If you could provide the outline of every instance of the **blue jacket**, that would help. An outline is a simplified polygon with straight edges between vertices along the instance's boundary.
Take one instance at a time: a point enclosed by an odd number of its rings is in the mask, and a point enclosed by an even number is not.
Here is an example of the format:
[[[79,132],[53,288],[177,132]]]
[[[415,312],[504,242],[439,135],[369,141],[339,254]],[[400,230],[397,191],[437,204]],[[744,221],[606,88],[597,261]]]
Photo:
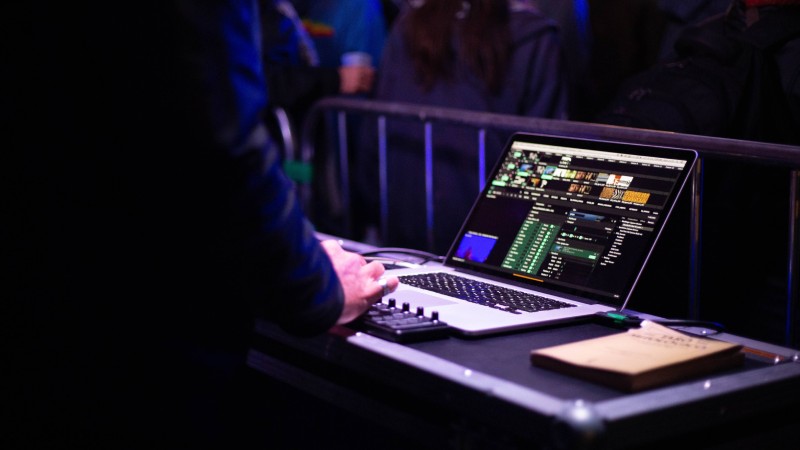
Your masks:
[[[203,435],[230,412],[219,403],[228,398],[237,372],[244,368],[255,318],[264,317],[299,335],[324,332],[336,322],[343,305],[343,292],[329,261],[313,235],[290,182],[281,171],[279,156],[270,150],[260,116],[267,101],[258,42],[257,12],[254,0],[204,2],[159,0],[142,2],[65,4],[57,2],[2,6],[3,30],[16,38],[4,66],[2,119],[8,127],[2,165],[12,186],[4,191],[3,260],[9,267],[3,315],[13,321],[4,329],[16,352],[4,365],[20,374],[19,407],[19,423],[37,427],[33,437],[77,448],[88,439],[115,448],[121,438],[134,447]]]

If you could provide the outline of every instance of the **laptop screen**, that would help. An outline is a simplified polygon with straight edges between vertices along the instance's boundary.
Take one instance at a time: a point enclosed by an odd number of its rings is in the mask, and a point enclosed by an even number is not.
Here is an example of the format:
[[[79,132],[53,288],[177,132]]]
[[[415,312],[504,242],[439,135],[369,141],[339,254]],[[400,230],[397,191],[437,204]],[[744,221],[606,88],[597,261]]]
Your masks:
[[[516,134],[512,138],[448,253],[447,264],[458,267],[618,305],[629,296],[696,158],[696,152],[688,150],[525,134]]]

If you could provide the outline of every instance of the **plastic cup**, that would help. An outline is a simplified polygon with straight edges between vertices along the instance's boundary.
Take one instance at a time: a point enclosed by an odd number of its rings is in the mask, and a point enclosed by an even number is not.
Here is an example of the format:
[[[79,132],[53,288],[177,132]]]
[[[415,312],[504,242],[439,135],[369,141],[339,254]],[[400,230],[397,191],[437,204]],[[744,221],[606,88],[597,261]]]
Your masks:
[[[349,52],[342,55],[341,60],[341,65],[344,66],[368,66],[368,67],[372,65],[371,57],[368,53],[362,52]]]

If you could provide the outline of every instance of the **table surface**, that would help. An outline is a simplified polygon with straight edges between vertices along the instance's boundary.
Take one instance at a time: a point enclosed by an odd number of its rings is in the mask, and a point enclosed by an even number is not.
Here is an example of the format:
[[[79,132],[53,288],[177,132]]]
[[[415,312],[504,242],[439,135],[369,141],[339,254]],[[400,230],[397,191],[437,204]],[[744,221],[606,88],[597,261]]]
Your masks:
[[[533,349],[611,334],[622,330],[587,321],[494,336],[477,338],[450,337],[443,339],[405,344],[394,343],[341,326],[321,338],[296,339],[265,323],[259,326],[261,335],[307,357],[356,373],[368,380],[385,384],[404,395],[427,400],[434,404],[462,414],[465,408],[493,412],[486,422],[532,424],[536,422],[542,427],[558,426],[577,436],[595,433],[597,426],[602,430],[606,449],[611,438],[619,448],[627,448],[676,435],[690,435],[714,426],[725,426],[756,416],[778,415],[784,420],[783,410],[800,406],[800,365],[797,361],[798,351],[723,333],[718,338],[741,343],[761,353],[781,355],[785,360],[777,364],[770,358],[749,353],[742,367],[638,393],[626,393],[530,365],[529,353]],[[791,419],[793,427],[798,425],[797,419]]]

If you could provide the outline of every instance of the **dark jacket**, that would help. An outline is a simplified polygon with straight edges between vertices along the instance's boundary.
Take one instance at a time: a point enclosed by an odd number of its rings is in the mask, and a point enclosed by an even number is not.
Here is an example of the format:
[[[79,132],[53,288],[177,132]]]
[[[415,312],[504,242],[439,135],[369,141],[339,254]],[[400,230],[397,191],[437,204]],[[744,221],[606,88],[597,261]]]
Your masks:
[[[266,99],[259,52],[256,2],[248,0],[205,2],[159,0],[124,4],[40,2],[30,6],[3,5],[4,30],[15,44],[4,63],[2,120],[7,127],[3,149],[4,202],[3,258],[9,279],[3,300],[5,341],[13,348],[3,371],[15,375],[9,402],[21,441],[77,448],[92,442],[102,448],[172,446],[212,443],[225,417],[233,417],[231,391],[238,372],[243,368],[255,317],[265,317],[298,334],[321,333],[334,324],[342,309],[342,290],[330,263],[317,242],[275,154],[270,153],[261,119]]]

